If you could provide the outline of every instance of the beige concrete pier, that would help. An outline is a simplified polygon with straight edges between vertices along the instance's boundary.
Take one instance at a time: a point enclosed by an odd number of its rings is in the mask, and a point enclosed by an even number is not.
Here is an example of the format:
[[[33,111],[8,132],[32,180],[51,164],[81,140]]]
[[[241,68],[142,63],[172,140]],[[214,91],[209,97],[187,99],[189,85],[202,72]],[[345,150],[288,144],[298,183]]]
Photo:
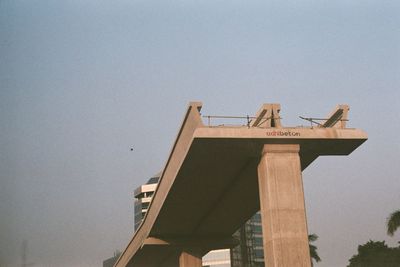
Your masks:
[[[299,151],[299,145],[265,145],[262,153],[262,157],[258,167],[258,175],[261,211],[263,234],[264,258],[267,266],[310,266],[310,259],[304,197]]]
[[[179,260],[179,267],[201,267],[202,265],[202,258],[200,254],[196,255],[194,255],[185,251],[181,253]]]

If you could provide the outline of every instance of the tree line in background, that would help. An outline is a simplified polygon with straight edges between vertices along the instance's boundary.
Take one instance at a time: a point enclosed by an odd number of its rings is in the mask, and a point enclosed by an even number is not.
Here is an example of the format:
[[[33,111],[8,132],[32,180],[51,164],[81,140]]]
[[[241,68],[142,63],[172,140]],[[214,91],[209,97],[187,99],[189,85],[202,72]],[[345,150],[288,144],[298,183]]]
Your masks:
[[[350,263],[347,267],[400,267],[400,245],[396,247],[388,247],[385,243],[385,241],[375,241],[369,240],[366,244],[358,246],[358,254],[353,256],[349,261]],[[387,234],[392,237],[396,231],[400,226],[400,209],[391,214],[387,219]]]
[[[314,260],[316,262],[320,262],[321,260],[319,256],[317,251],[317,247],[311,243],[317,240],[318,238],[319,237],[315,234],[312,234],[308,235],[309,244],[309,248],[311,260],[311,266],[315,265],[314,264]]]

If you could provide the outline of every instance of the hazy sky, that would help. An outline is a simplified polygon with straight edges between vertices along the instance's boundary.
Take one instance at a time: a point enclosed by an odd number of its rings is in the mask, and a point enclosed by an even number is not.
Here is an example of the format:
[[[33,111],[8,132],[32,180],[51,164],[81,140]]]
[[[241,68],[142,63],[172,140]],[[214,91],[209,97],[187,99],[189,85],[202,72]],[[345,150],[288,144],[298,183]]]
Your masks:
[[[28,261],[36,266],[98,266],[117,249],[123,250],[133,234],[133,190],[162,168],[174,141],[188,102],[197,99],[204,103],[203,114],[222,115],[253,115],[262,103],[281,102],[283,125],[290,126],[304,124],[297,116],[325,117],[339,102],[351,105],[349,127],[362,128],[368,132],[370,139],[350,156],[320,158],[303,173],[309,229],[320,236],[317,245],[322,262],[316,266],[328,267],[345,266],[359,245],[371,239],[385,241],[394,246],[400,239],[400,232],[390,239],[385,233],[385,221],[389,213],[400,207],[400,3],[396,1],[118,1],[71,0],[55,1],[0,0],[0,266],[20,266],[22,241],[28,240]]]

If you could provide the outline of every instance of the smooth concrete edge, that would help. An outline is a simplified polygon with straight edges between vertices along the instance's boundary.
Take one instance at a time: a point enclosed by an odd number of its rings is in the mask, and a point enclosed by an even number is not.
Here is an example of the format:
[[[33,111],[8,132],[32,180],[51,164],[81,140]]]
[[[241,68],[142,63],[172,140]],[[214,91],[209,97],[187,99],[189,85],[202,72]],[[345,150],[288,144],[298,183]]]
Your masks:
[[[230,236],[226,237],[219,237],[215,238],[209,237],[182,238],[163,238],[149,237],[145,239],[143,243],[144,245],[163,246],[170,246],[184,248],[196,248],[200,250],[204,250],[205,248],[220,249],[231,248],[239,244],[239,241],[233,237]]]
[[[151,228],[155,221],[158,213],[162,206],[162,204],[176,176],[176,174],[185,157],[188,150],[193,139],[193,135],[196,128],[204,126],[203,125],[200,114],[202,103],[200,102],[190,102],[186,112],[181,126],[164,168],[160,177],[159,184],[154,194],[153,199],[142,222],[125,249],[114,265],[114,267],[123,267],[127,266],[139,249],[143,247],[145,239],[150,235]],[[169,170],[172,166],[173,170]],[[156,209],[152,208],[150,207],[156,207]],[[157,192],[163,192],[161,194]]]
[[[203,127],[196,129],[194,136],[197,138],[245,138],[266,139],[264,138],[273,139],[364,139],[368,139],[368,136],[366,132],[360,129],[356,129],[348,128],[344,129],[338,128],[294,128],[290,127],[280,128],[268,128],[226,127]]]

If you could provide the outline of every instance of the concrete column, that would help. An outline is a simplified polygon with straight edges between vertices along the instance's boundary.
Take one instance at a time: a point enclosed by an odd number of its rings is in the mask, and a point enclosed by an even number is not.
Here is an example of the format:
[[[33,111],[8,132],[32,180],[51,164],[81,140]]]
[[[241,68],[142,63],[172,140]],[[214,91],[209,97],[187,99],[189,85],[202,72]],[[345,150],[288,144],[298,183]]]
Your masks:
[[[308,240],[308,236],[302,179],[299,152],[299,145],[264,145],[261,160],[258,167],[258,173],[259,189],[263,236],[264,254],[264,259],[268,267],[311,267]]]
[[[202,257],[194,253],[191,253],[183,251],[180,256],[179,259],[179,267],[202,267]]]

